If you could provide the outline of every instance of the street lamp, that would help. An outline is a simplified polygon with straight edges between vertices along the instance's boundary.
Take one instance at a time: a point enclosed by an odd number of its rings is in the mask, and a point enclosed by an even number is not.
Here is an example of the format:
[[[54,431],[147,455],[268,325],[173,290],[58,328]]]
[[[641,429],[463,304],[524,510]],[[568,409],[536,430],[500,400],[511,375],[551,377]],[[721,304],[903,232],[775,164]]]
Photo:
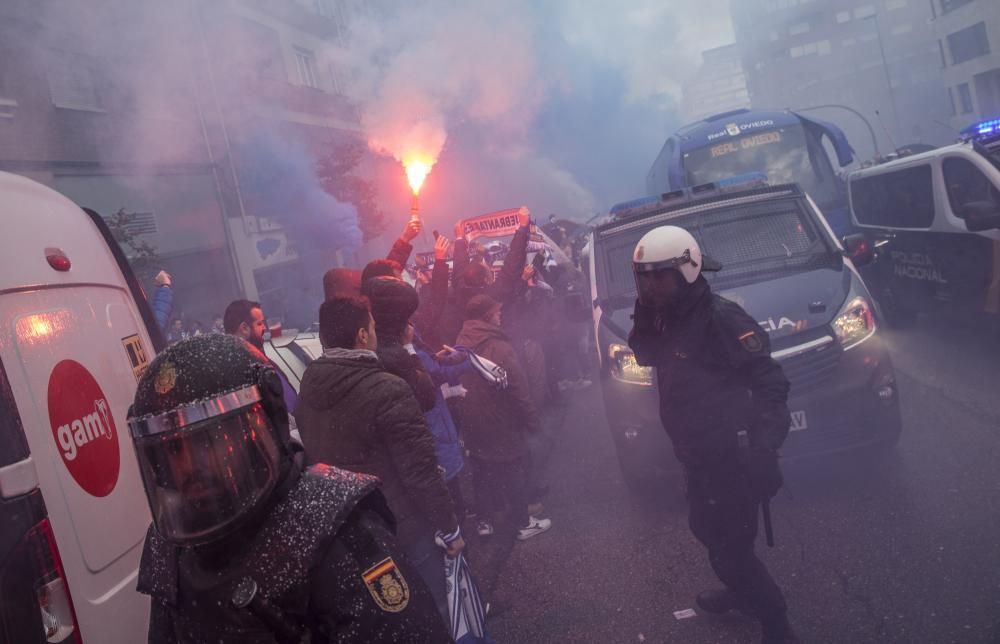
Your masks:
[[[880,51],[891,108],[892,110],[895,127],[897,131],[897,139],[899,139],[901,131],[895,95],[892,83],[879,23],[878,13],[875,13],[863,19],[868,20],[874,20],[875,28]],[[896,147],[893,142],[893,147]]]

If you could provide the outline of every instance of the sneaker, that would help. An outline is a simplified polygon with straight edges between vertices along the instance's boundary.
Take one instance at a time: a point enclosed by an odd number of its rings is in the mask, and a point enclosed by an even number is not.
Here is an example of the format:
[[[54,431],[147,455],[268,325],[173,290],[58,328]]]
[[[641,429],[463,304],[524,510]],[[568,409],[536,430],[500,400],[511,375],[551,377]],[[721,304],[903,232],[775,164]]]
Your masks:
[[[477,533],[481,536],[489,536],[494,534],[494,528],[492,524],[488,521],[479,521],[477,527]]]
[[[560,380],[557,384],[558,389],[560,392],[564,392],[570,390],[574,388],[574,381],[569,380],[565,378],[564,380]]]
[[[517,539],[523,541],[529,539],[550,529],[553,523],[548,519],[540,519],[530,516],[528,525],[518,530]]]
[[[583,390],[593,385],[592,381],[586,378],[582,377],[572,382],[572,388],[575,390]]]

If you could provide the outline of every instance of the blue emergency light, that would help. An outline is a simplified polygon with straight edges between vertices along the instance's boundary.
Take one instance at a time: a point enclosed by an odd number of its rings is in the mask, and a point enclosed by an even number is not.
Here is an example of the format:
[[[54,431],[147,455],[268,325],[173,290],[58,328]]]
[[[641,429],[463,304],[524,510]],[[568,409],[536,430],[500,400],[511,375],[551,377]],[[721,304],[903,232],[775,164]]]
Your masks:
[[[990,136],[1000,134],[1000,119],[992,119],[976,123],[962,130],[962,135],[973,136]]]

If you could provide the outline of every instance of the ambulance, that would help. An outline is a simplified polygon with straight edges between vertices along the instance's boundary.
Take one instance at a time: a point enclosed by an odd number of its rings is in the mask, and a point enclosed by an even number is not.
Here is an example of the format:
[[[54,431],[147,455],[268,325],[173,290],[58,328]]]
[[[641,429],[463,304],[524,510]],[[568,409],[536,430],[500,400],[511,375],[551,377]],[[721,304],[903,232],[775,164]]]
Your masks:
[[[140,285],[101,217],[42,185],[18,175],[0,173],[0,258],[0,476],[0,644],[60,642],[95,644],[135,644],[146,640],[150,601],[135,590],[141,551],[150,516],[126,422],[138,378],[163,341]]]

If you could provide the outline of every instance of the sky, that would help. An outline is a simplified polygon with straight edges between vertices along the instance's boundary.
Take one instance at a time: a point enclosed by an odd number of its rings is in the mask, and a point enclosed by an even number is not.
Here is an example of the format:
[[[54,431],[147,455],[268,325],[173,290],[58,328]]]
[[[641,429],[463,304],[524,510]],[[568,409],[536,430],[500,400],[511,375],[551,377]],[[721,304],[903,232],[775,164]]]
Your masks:
[[[698,66],[701,51],[733,41],[726,0],[669,0],[610,3],[596,0],[486,3],[459,3],[441,0],[423,0],[402,5],[393,3],[392,12],[382,15],[375,11],[351,21],[348,46],[323,53],[346,71],[349,95],[360,103],[364,129],[371,148],[387,161],[376,173],[382,206],[395,222],[397,212],[409,208],[409,194],[400,163],[418,156],[436,162],[421,195],[421,207],[429,224],[439,228],[463,217],[525,204],[537,218],[555,215],[583,221],[621,201],[642,195],[646,172],[667,136],[680,124],[676,116],[683,82]]]

